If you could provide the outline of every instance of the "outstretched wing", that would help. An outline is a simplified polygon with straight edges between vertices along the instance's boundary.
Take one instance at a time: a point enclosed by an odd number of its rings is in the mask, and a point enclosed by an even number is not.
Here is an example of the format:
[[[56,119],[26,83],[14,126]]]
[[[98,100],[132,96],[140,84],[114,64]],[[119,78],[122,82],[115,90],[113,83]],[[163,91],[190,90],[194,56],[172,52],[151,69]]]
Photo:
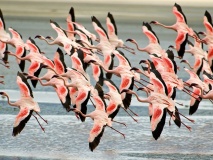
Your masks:
[[[20,108],[20,112],[19,113],[16,117],[14,124],[13,131],[12,135],[15,136],[16,136],[22,131],[26,124],[29,120],[32,114],[33,110],[29,110],[29,108],[27,107],[23,108]]]
[[[101,137],[102,137],[104,132],[105,126],[101,123],[99,122],[101,121],[94,120],[94,124],[93,127],[90,132],[89,139],[89,147],[92,152],[98,145],[99,145]]]
[[[159,138],[162,132],[163,128],[165,124],[166,116],[166,108],[161,104],[163,106],[161,106],[158,104],[154,104],[152,105],[153,113],[153,114],[151,118],[151,128],[152,134],[156,141]]]
[[[109,39],[106,31],[98,20],[95,16],[92,16],[92,23],[95,30],[98,34],[100,38],[101,41],[108,41],[108,39]]]
[[[17,75],[17,83],[19,87],[21,96],[23,97],[27,97],[31,96],[33,99],[33,94],[30,86],[28,82],[27,81],[27,80],[22,73],[18,72]]]

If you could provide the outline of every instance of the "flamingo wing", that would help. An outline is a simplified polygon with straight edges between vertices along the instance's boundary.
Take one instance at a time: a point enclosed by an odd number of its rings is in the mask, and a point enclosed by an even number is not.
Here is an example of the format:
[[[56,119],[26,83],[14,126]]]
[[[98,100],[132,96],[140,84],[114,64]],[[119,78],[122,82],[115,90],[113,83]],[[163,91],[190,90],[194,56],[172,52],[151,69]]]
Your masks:
[[[204,18],[204,19],[203,23],[206,29],[206,33],[209,34],[213,34],[213,29],[212,18],[209,12],[207,11],[205,11]]]
[[[2,11],[1,10],[0,8],[0,32],[2,35],[0,36],[4,36],[0,38],[2,39],[3,37],[3,40],[7,40],[11,37],[10,36],[9,34],[5,32],[5,24]],[[1,58],[5,61],[3,62],[7,62],[8,58],[8,54],[4,54],[4,53],[7,49],[7,44],[1,41],[0,42],[0,58]]]
[[[119,65],[130,66],[131,68],[131,64],[127,58],[122,51],[118,50],[116,50],[112,53],[118,58],[119,62]]]
[[[25,57],[26,55],[26,49],[22,46],[20,45],[16,47],[16,55],[20,57]],[[25,60],[21,60],[17,59],[17,61],[22,72],[24,71],[25,65]]]
[[[73,22],[75,22],[75,14],[74,9],[72,6],[69,11],[69,13],[66,20],[67,22],[67,30],[71,32],[75,31],[76,28]],[[74,40],[75,39],[75,35],[76,34],[72,33],[67,32],[67,35],[69,39]]]
[[[163,57],[163,59],[162,57],[163,63],[165,67],[164,67],[166,72],[174,73],[175,75],[175,69],[176,65],[175,61],[171,61],[173,60],[167,57]]]
[[[20,33],[19,33],[14,29],[10,27],[10,28],[7,29],[11,32],[13,38],[17,39],[22,40],[22,37]]]
[[[8,60],[8,54],[6,53],[5,55],[5,51],[9,50],[6,48],[8,48],[7,44],[1,41],[0,42],[0,57],[4,62],[5,64]]]
[[[186,68],[184,68],[186,72],[187,71],[189,73],[190,77],[190,80],[192,78],[199,79],[198,75],[193,71],[190,70]]]
[[[12,134],[13,136],[17,136],[22,131],[26,124],[29,120],[32,114],[33,110],[31,110],[27,107],[22,107],[24,108],[20,108],[20,110],[17,116],[16,117],[13,128],[13,132]]]
[[[109,118],[114,119],[114,118],[117,114],[121,106],[116,104],[117,103],[111,102],[110,102],[107,107],[106,110],[107,113]]]
[[[168,90],[164,81],[160,73],[156,70],[152,70],[150,74],[150,83],[151,83],[155,86],[154,88],[154,92],[155,92],[168,95]]]
[[[143,24],[142,28],[143,32],[147,37],[148,38],[150,43],[156,43],[160,44],[159,40],[157,36],[153,30],[152,30],[151,26],[147,23],[143,22]]]
[[[208,48],[208,53],[207,58],[212,72],[213,70],[213,46],[211,45],[209,45]]]
[[[34,40],[30,37],[26,42],[26,44],[31,52],[33,52],[33,54],[40,54],[41,53],[40,49],[36,44]]]
[[[66,110],[67,111],[71,110],[70,109],[71,101],[70,96],[69,89],[63,85],[56,85],[56,88],[55,89],[60,100],[63,106]]]
[[[194,114],[197,110],[200,103],[202,99],[199,95],[201,95],[201,89],[199,88],[197,88],[193,86],[193,93],[191,97],[190,103],[189,114],[190,115]],[[198,98],[196,99],[194,98]],[[199,98],[199,101],[198,99]]]
[[[19,87],[21,96],[23,97],[27,97],[31,96],[33,99],[33,93],[31,88],[28,82],[27,81],[27,80],[22,73],[18,72],[17,75],[17,81],[16,81]]]
[[[178,53],[178,55],[181,59],[183,56],[185,51],[185,47],[188,39],[188,33],[182,31],[178,31],[178,34],[175,41],[176,45],[176,49]]]
[[[91,63],[93,76],[97,83],[98,81],[102,87],[103,85],[103,80],[104,76],[102,68],[98,65],[92,64]]]
[[[54,59],[55,69],[58,74],[61,74],[66,72],[67,71],[66,67],[67,68],[65,63],[64,60],[64,56],[62,51],[59,47],[54,55]]]
[[[109,32],[107,32],[109,37],[118,39],[117,36],[117,27],[113,16],[109,11],[106,19],[107,31]]]
[[[109,38],[106,31],[98,20],[95,16],[92,16],[92,23],[95,30],[98,34],[100,38],[100,41],[108,41]]]
[[[38,63],[40,62],[35,61],[31,62],[31,64],[28,69],[29,75],[33,75],[37,77],[38,77],[41,71],[41,67],[39,66],[42,64]],[[32,84],[34,88],[36,87],[38,80],[31,80]]]
[[[60,26],[55,22],[51,20],[50,21],[51,27],[57,32],[58,36],[63,36],[61,37],[66,36],[67,38],[67,36],[66,32],[62,30]]]
[[[82,113],[85,114],[87,113],[87,104],[90,97],[90,91],[82,90],[84,89],[79,89],[78,92],[78,94],[76,98],[75,103],[76,103],[73,107],[78,109],[81,110]],[[86,121],[85,120],[85,116],[84,118],[80,113],[79,116],[82,122]]]
[[[92,152],[98,145],[99,145],[101,137],[102,137],[104,132],[105,126],[106,125],[104,125],[99,121],[95,119],[94,122],[93,128],[91,129],[89,137],[89,147]]]
[[[183,12],[181,6],[176,3],[175,4],[173,7],[173,12],[176,17],[178,23],[179,22],[183,22],[187,24],[187,20],[186,17]]]
[[[134,77],[132,77],[127,74],[121,74],[121,78],[120,91],[122,91],[124,89],[128,89],[133,90],[134,84]],[[124,106],[126,109],[129,108],[131,102],[132,96],[132,94],[130,94],[123,92],[121,95]]]
[[[153,114],[151,118],[151,128],[152,134],[155,140],[157,140],[160,136],[163,130],[164,124],[165,126],[166,114],[166,108],[161,104],[154,104],[152,105],[153,109]]]

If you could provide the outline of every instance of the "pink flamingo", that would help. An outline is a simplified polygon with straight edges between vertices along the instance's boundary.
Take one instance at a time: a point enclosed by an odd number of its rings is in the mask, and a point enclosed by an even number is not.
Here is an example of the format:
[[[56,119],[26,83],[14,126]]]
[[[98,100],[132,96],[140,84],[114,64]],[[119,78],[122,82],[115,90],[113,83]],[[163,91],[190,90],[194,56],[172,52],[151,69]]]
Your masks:
[[[38,103],[33,99],[33,94],[31,89],[28,83],[26,78],[20,73],[18,71],[17,77],[17,81],[16,81],[19,87],[20,91],[21,98],[15,102],[14,103],[10,102],[9,97],[5,92],[0,92],[1,95],[6,96],[8,101],[7,101],[9,105],[14,106],[20,108],[20,110],[17,116],[16,117],[14,124],[12,136],[17,136],[24,128],[27,122],[28,122],[32,115],[35,117],[41,128],[44,132],[44,129],[39,122],[36,116],[33,115],[33,111],[34,112],[38,115],[47,123],[47,121],[42,118],[39,114],[40,110]]]

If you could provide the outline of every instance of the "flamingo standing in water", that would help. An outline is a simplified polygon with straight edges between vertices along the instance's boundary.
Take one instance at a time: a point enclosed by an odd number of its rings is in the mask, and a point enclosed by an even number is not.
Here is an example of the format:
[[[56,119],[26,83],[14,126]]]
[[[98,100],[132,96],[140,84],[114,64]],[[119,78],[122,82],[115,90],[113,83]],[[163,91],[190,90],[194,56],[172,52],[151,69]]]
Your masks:
[[[44,128],[41,125],[37,119],[33,114],[34,111],[37,114],[47,123],[47,121],[42,118],[38,113],[40,110],[38,103],[33,99],[33,94],[31,89],[28,83],[26,77],[25,79],[24,75],[19,72],[18,71],[17,77],[17,81],[16,81],[19,87],[20,91],[21,98],[15,102],[14,103],[10,102],[9,97],[5,92],[0,92],[1,95],[6,96],[8,101],[7,101],[9,105],[16,107],[18,107],[20,110],[17,116],[16,117],[14,124],[12,136],[17,136],[24,128],[27,122],[28,122],[32,115],[35,117],[41,128],[44,132]]]
[[[176,17],[176,23],[174,25],[168,26],[160,23],[156,21],[151,21],[150,23],[152,24],[159,25],[165,28],[171,29],[177,32],[177,37],[175,41],[176,45],[176,49],[178,53],[179,58],[182,58],[184,56],[185,48],[186,43],[188,39],[188,36],[194,37],[195,39],[199,39],[194,32],[192,28],[191,28],[187,25],[187,21],[186,17],[183,12],[181,6],[176,3],[175,3],[173,7],[173,13]]]

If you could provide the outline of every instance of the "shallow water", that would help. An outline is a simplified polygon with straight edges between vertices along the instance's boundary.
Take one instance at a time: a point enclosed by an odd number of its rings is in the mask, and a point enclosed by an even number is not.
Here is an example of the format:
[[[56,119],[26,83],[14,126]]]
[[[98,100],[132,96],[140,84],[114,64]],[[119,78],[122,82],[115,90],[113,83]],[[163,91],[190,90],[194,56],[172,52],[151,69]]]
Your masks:
[[[127,123],[127,127],[113,123],[113,127],[126,134],[126,139],[109,128],[106,128],[100,143],[93,153],[89,151],[88,142],[88,135],[93,123],[89,118],[85,123],[78,122],[72,112],[67,114],[62,107],[52,87],[42,87],[39,85],[33,89],[35,99],[38,101],[41,109],[41,115],[48,120],[48,125],[40,120],[45,129],[45,134],[41,131],[35,119],[31,118],[22,132],[16,138],[12,137],[12,128],[15,117],[19,109],[14,109],[8,106],[5,99],[0,98],[0,159],[9,160],[19,159],[24,160],[46,159],[89,160],[98,159],[103,160],[107,159],[130,160],[136,159],[145,160],[183,159],[187,160],[196,159],[213,159],[212,139],[213,135],[212,128],[213,124],[212,119],[213,112],[212,103],[206,100],[202,101],[197,112],[189,117],[195,120],[194,124],[189,122],[182,117],[183,122],[192,127],[192,132],[189,131],[182,125],[180,129],[173,124],[169,127],[169,120],[168,115],[165,127],[160,137],[156,142],[152,137],[148,114],[147,105],[139,103],[134,97],[131,108],[138,114],[138,123],[134,122],[122,109],[115,120]],[[106,12],[116,13],[115,19],[117,23],[119,37],[125,41],[128,38],[133,38],[137,40],[142,48],[147,45],[148,41],[141,29],[141,25],[143,21],[148,22],[152,20],[158,20],[168,24],[173,23],[174,17],[171,12],[171,8],[163,6],[158,6],[153,9],[153,6],[121,6],[117,10],[118,6],[102,6],[102,11],[97,5],[98,11],[90,9],[88,13],[82,12],[88,7],[93,7],[90,5],[76,6],[78,21],[84,25],[89,30],[93,32],[90,16],[96,15],[104,25]],[[5,20],[7,27],[12,27],[21,33],[25,41],[30,37],[34,38],[36,35],[40,34],[45,36],[49,35],[56,36],[55,32],[51,27],[49,23],[49,18],[45,17],[41,18],[35,17],[34,18],[6,16]],[[18,69],[14,57],[8,57],[11,65],[10,69],[0,69],[0,75],[5,75],[5,85],[0,85],[0,90],[8,93],[13,101],[19,99],[19,92],[16,83],[16,76]],[[197,31],[203,31],[204,29],[202,22],[204,11],[212,8],[198,8],[184,7],[184,12],[188,19],[188,23]],[[153,29],[158,36],[164,49],[167,49],[170,44],[174,44],[176,33],[153,25]],[[177,106],[182,114],[188,115],[189,96],[178,91],[177,96],[177,101],[184,104],[184,106]],[[36,43],[40,48],[48,57],[52,57],[58,46],[49,46],[42,41],[35,39]],[[133,66],[140,67],[138,63],[140,59],[147,59],[149,55],[137,51],[135,56],[125,52]],[[179,77],[185,80],[189,77],[183,69],[183,65],[177,60],[180,70],[178,73]],[[63,19],[58,17],[52,19],[65,28],[65,22],[66,14]],[[191,62],[193,62],[193,57],[189,55],[183,56]],[[67,67],[71,66],[69,57],[67,55],[66,60]],[[119,78],[112,77],[116,84],[119,84]],[[89,112],[94,110],[89,101]],[[142,92],[140,96],[145,96]],[[126,43],[127,45],[132,46],[131,44]],[[12,47],[8,48],[13,51]]]

